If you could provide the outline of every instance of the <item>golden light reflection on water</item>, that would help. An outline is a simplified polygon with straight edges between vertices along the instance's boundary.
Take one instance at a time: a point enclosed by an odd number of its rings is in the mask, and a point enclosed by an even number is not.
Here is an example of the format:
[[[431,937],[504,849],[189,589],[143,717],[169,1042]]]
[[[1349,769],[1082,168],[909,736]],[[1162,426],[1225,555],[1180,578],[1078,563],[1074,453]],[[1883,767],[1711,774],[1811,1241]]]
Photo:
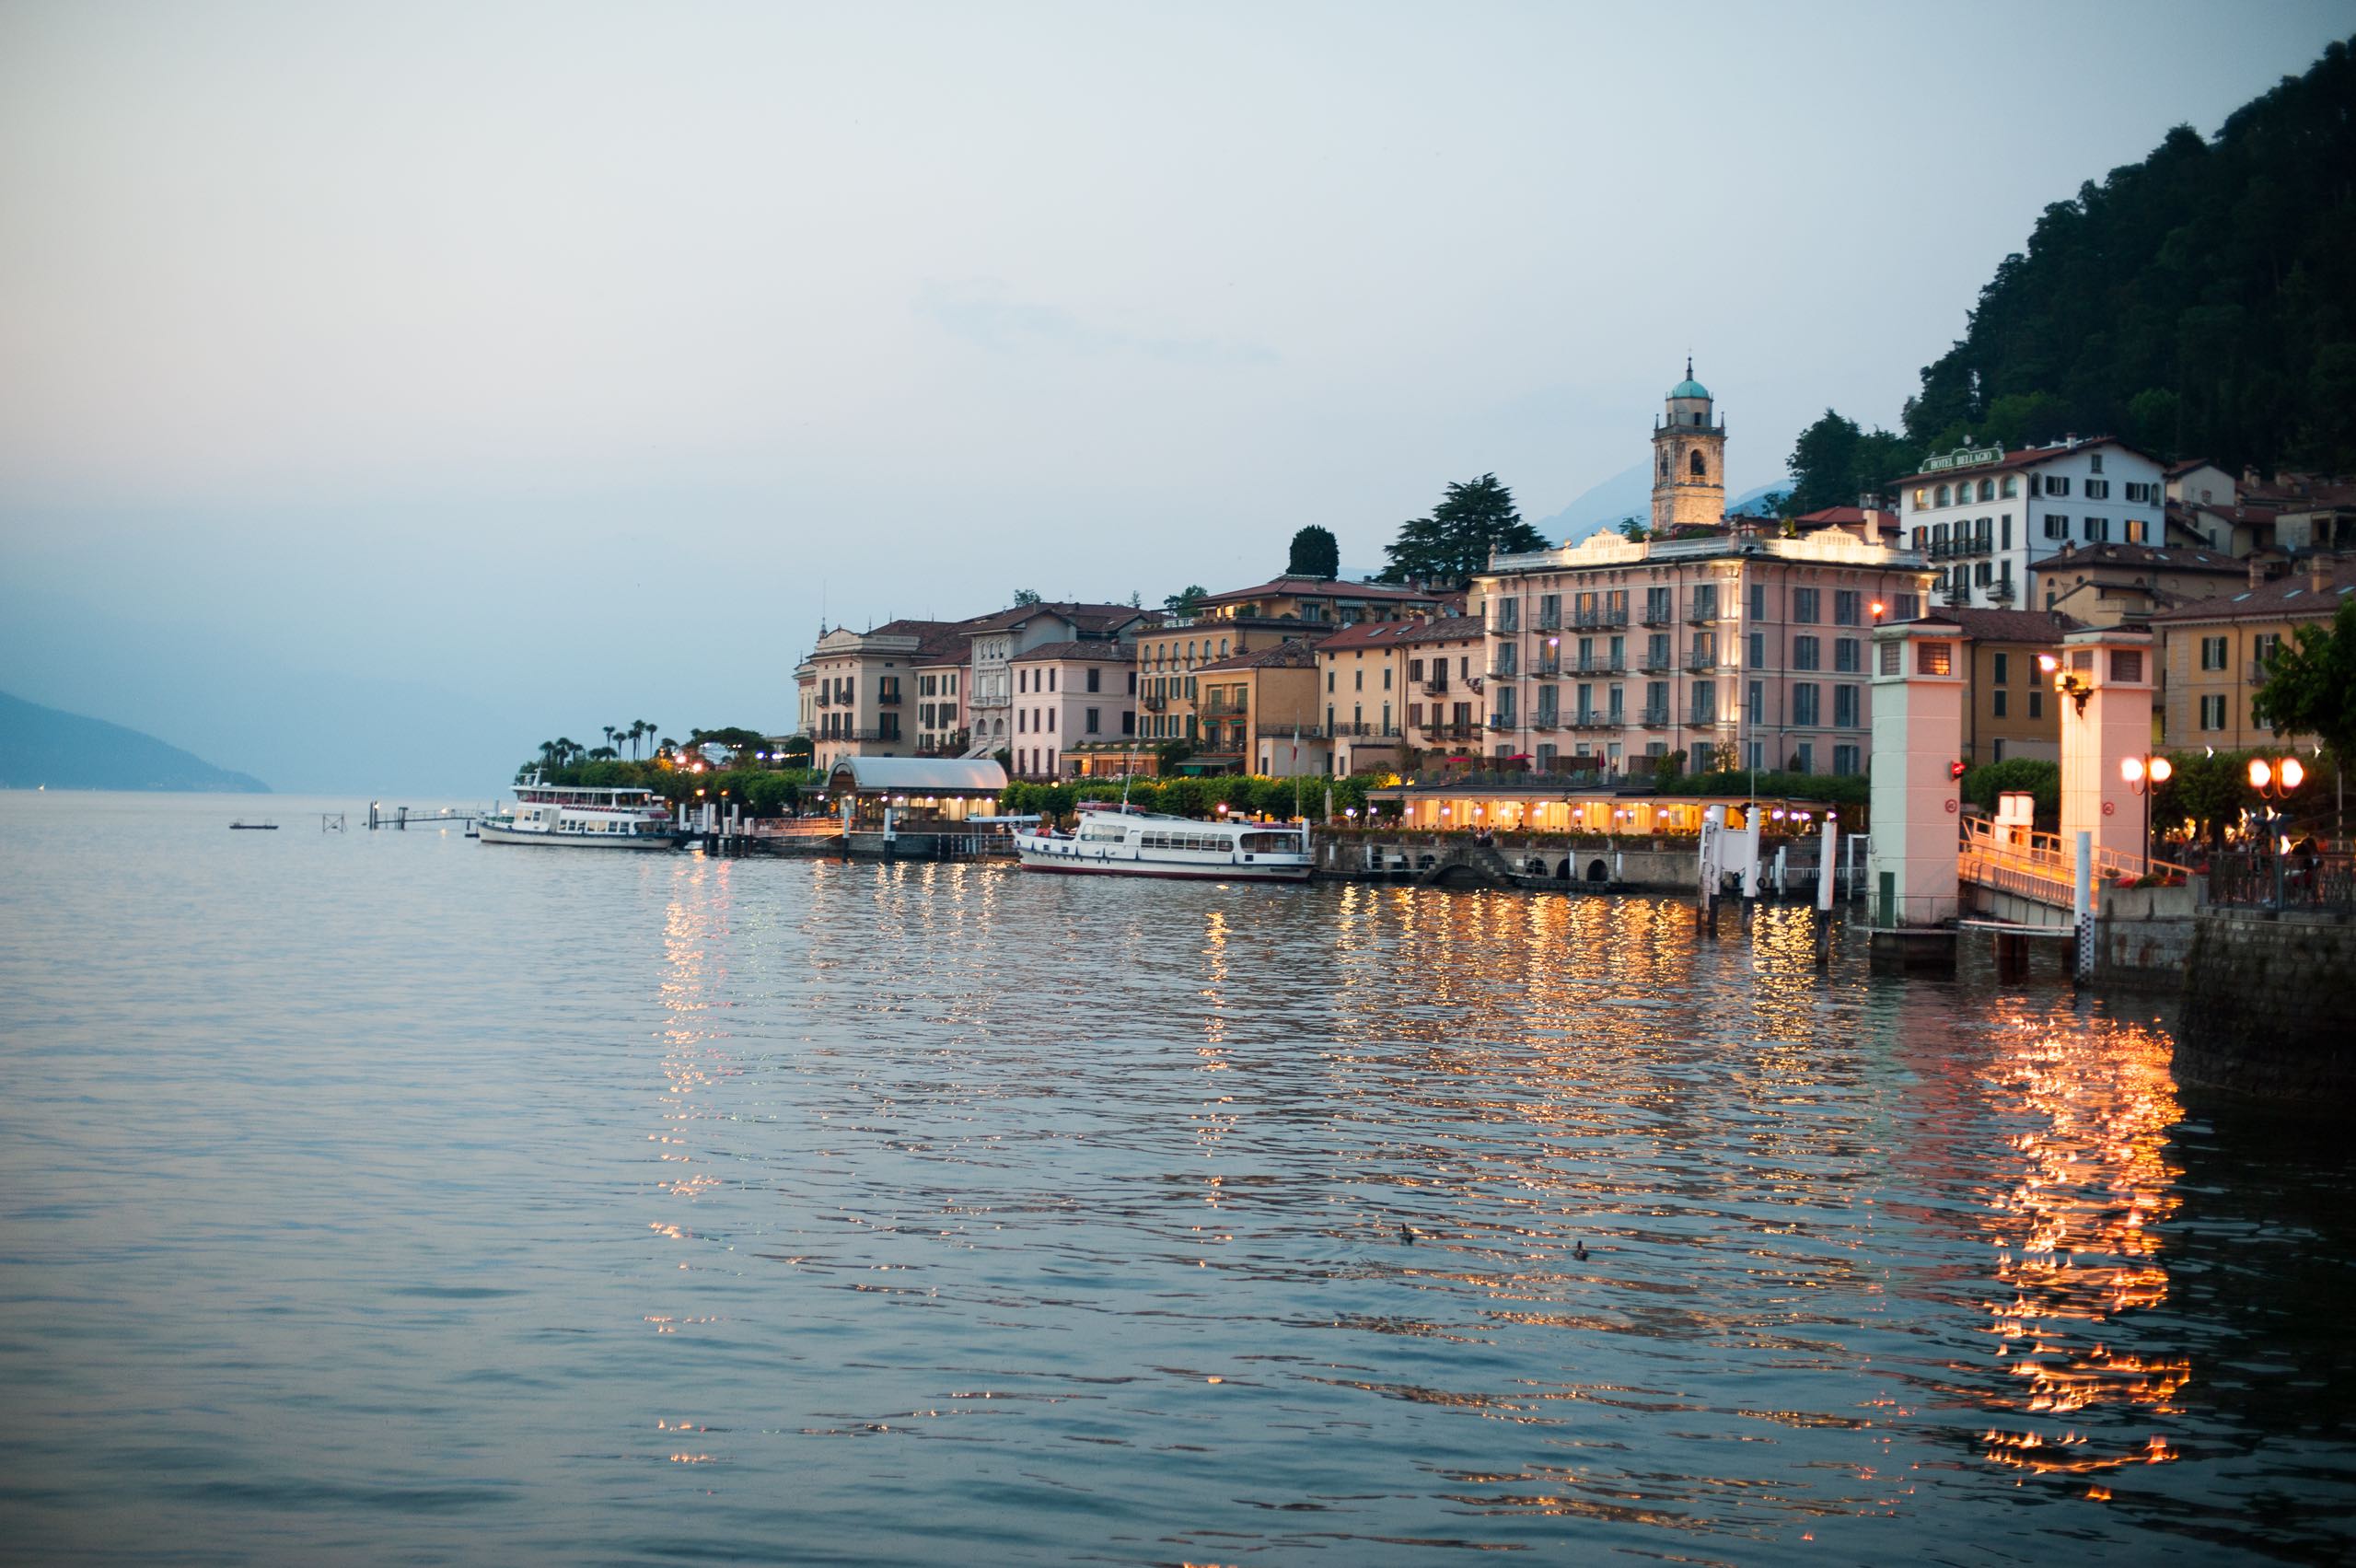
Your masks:
[[[2080,1418],[2059,1432],[1988,1430],[1981,1446],[1990,1461],[2034,1471],[2083,1474],[2176,1458],[2176,1449],[2157,1433],[2127,1446],[2081,1431],[2103,1415],[2180,1415],[2177,1396],[2192,1375],[2188,1357],[2113,1352],[2119,1317],[2157,1307],[2168,1298],[2169,1283],[2158,1225],[2178,1209],[2181,1167],[2168,1156],[2169,1131],[2183,1116],[2170,1069],[2168,1037],[2145,1026],[2078,1019],[2068,1032],[2014,1005],[1997,1016],[1998,1053],[1981,1074],[1998,1100],[2034,1124],[2011,1139],[2014,1179],[2010,1188],[1990,1191],[1979,1225],[1996,1253],[1996,1293],[1982,1302],[1995,1356],[2004,1362],[2018,1409],[2034,1416]]]

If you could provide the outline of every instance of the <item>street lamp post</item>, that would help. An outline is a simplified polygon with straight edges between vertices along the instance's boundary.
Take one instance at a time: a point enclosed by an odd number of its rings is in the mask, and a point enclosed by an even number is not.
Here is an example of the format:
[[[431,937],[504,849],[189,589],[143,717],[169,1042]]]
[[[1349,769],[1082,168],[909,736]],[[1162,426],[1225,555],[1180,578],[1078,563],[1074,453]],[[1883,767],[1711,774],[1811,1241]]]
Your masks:
[[[2173,765],[2167,757],[2155,754],[2121,759],[2120,767],[2121,776],[2142,801],[2142,851],[2143,875],[2148,877],[2152,867],[2151,795],[2172,776]]]
[[[2275,863],[2274,907],[2279,910],[2284,905],[2286,846],[2274,827],[2283,815],[2274,808],[2273,802],[2286,801],[2304,780],[2304,767],[2293,754],[2272,760],[2253,757],[2248,765],[2248,781],[2262,800],[2268,802],[2268,836],[2272,842]]]

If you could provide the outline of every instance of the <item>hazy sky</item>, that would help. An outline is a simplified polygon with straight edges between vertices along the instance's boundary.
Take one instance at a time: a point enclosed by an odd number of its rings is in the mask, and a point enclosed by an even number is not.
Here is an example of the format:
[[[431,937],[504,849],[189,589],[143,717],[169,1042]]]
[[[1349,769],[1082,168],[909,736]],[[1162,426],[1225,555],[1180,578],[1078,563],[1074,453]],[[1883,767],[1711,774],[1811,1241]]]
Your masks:
[[[1734,488],[1774,480],[1797,429],[1828,404],[1886,423],[2044,205],[2147,151],[2177,122],[2211,134],[2227,112],[2356,28],[2356,5],[1172,6],[17,4],[0,18],[0,690],[133,724],[286,787],[493,789],[539,738],[615,722],[790,724],[793,668],[818,622],[991,610],[1018,587],[1097,598],[1235,586],[1279,569],[1293,529],[1323,523],[1359,566],[1451,481],[1495,470],[1537,520],[1643,458],[1652,418],[1689,348],[1728,421]]]

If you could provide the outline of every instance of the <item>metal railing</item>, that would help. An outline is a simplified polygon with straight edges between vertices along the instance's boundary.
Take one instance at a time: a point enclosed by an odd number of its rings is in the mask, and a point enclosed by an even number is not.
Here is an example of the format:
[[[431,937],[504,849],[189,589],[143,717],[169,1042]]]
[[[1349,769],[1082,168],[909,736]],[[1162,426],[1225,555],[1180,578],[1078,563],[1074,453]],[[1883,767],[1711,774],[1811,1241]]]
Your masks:
[[[1575,672],[1583,674],[1619,674],[1625,672],[1626,660],[1624,656],[1584,656],[1575,660]]]
[[[1559,631],[1562,624],[1562,614],[1559,610],[1554,612],[1541,612],[1536,619],[1533,624],[1533,629],[1539,632],[1550,632]]]
[[[2356,857],[2342,854],[2293,854],[2234,853],[2217,855],[2209,867],[2206,902],[2211,906],[2356,914]]]
[[[1641,711],[1640,723],[1643,727],[1666,727],[1669,722],[1669,709],[1665,706],[1648,705]]]

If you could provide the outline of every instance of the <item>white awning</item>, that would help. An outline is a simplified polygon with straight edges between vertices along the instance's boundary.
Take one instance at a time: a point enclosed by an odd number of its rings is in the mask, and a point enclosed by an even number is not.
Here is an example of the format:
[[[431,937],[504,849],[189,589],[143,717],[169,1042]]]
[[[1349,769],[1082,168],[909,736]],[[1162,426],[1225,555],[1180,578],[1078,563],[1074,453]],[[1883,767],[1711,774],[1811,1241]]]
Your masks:
[[[828,788],[839,792],[847,788],[857,794],[995,796],[1007,788],[1006,773],[995,759],[904,758],[853,756],[839,761],[829,774]]]

